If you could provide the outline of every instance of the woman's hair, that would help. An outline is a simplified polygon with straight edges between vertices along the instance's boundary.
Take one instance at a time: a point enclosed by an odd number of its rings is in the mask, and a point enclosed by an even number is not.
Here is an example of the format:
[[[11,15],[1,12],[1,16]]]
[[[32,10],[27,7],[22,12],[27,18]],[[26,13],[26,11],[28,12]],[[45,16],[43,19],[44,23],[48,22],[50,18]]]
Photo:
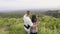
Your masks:
[[[32,18],[31,19],[33,23],[37,21],[35,21],[36,18],[37,20],[36,15],[32,15]]]

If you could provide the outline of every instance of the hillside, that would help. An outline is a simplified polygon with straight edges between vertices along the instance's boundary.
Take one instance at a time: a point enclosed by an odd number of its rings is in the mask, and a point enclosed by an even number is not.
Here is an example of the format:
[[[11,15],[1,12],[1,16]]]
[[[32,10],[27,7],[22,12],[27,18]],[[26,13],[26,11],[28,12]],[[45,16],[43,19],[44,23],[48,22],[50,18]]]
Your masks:
[[[24,26],[23,18],[22,17],[20,18],[1,18],[0,16],[0,34],[26,34],[26,32],[24,30],[23,24]],[[45,14],[45,16],[41,18],[42,17],[38,17],[39,22],[38,29],[38,34],[60,34],[60,18],[55,18],[50,16],[46,16]]]

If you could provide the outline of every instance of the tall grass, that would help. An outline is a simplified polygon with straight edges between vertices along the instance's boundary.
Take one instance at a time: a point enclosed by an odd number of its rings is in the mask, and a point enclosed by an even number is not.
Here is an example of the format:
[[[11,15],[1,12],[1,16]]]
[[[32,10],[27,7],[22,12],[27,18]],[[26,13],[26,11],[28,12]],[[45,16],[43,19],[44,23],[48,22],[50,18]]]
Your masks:
[[[26,34],[25,29],[24,31],[24,27],[23,24],[24,26],[23,18],[0,18],[0,34]],[[44,16],[43,18],[39,17],[38,16],[39,23],[40,21],[38,28],[38,34],[60,34],[60,18],[56,18],[48,16]]]

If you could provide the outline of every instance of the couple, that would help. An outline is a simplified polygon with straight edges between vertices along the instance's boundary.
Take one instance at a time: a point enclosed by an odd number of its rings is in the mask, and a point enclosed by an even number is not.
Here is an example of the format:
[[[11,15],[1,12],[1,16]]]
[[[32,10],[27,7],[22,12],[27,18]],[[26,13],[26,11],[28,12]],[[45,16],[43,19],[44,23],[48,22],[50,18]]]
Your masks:
[[[29,16],[30,15],[30,11],[27,11],[23,18],[24,22],[24,28],[27,33],[28,34],[37,34],[37,23],[38,23],[36,15],[32,15],[32,16],[31,20]]]

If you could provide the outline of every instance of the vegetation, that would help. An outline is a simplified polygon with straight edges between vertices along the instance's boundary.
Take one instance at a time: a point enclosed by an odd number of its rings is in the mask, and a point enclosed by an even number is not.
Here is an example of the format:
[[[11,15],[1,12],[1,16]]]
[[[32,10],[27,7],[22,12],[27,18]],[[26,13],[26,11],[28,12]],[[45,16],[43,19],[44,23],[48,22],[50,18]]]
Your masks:
[[[21,14],[19,10],[18,12],[10,12],[4,13],[0,13],[0,34],[26,34],[25,30],[24,29],[24,24],[23,17],[22,17],[24,14],[24,12],[20,11],[22,12]],[[38,17],[39,22],[38,29],[38,34],[60,34],[60,11],[50,11],[42,12],[36,11],[34,12],[33,10],[32,14],[36,14]],[[45,15],[44,16],[44,14],[45,14]],[[30,17],[31,17],[31,16],[30,15]]]
[[[4,18],[0,17],[0,34],[26,34],[26,32],[25,32],[23,24],[24,24],[22,16],[21,18]],[[48,16],[44,15],[46,16],[42,16],[44,17],[38,16],[39,23],[40,21],[38,28],[38,34],[60,34],[60,18],[56,18],[51,16]]]

